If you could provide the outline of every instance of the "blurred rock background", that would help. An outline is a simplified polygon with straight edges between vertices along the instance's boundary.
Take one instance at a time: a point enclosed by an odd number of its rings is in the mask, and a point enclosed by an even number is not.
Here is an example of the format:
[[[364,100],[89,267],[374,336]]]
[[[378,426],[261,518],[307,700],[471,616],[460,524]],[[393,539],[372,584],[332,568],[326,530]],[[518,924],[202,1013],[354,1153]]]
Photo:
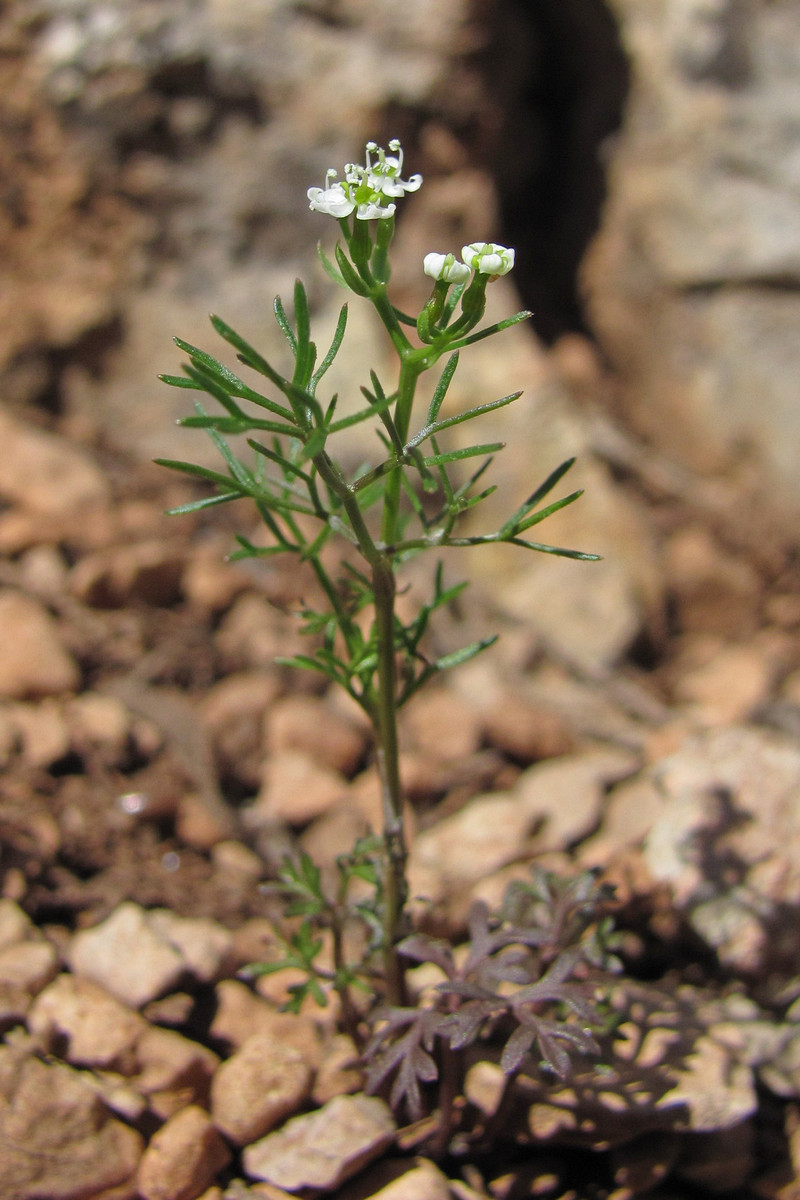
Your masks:
[[[567,562],[480,559],[510,610],[540,623],[559,648],[592,669],[611,667],[642,635],[656,641],[664,621],[663,557],[626,481],[641,475],[656,492],[691,495],[716,516],[768,492],[775,512],[793,513],[800,500],[796,461],[800,440],[794,391],[800,271],[800,121],[797,116],[800,8],[788,0],[307,0],[8,0],[0,15],[0,262],[0,395],[8,413],[97,447],[112,447],[139,458],[203,455],[203,441],[174,427],[186,398],[157,384],[155,373],[177,369],[172,333],[215,350],[206,314],[215,310],[268,353],[282,353],[270,303],[300,275],[309,283],[318,328],[331,328],[340,302],[315,264],[315,242],[335,240],[333,224],[308,211],[304,191],[332,166],[358,156],[365,140],[401,137],[409,168],[426,179],[400,215],[395,281],[399,303],[417,305],[425,296],[421,255],[485,237],[517,247],[519,269],[492,292],[497,317],[523,305],[535,310],[534,322],[479,346],[463,362],[454,400],[465,405],[523,387],[525,398],[497,416],[498,433],[510,441],[503,466],[505,512],[564,457],[579,455],[574,479],[590,496],[551,522],[547,538],[605,554],[587,589],[584,568]],[[388,362],[379,330],[352,304],[350,342],[334,386],[356,398],[368,365]]]

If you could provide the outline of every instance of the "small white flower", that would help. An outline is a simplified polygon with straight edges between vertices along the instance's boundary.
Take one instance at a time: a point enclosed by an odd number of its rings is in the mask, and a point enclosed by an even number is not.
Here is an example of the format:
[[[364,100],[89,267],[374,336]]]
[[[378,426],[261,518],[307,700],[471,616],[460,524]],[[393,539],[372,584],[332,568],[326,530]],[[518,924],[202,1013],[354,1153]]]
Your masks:
[[[325,188],[311,188],[307,191],[311,209],[340,218],[348,217],[354,210],[358,220],[372,220],[392,217],[397,209],[393,200],[419,188],[422,182],[421,175],[412,176],[407,182],[401,179],[403,156],[399,141],[392,139],[388,148],[395,153],[389,155],[373,141],[366,144],[366,165],[349,163],[345,165],[343,182],[334,182],[338,173],[332,169],[326,172]],[[373,155],[378,155],[374,162]]]
[[[463,263],[458,261],[453,253],[443,254],[431,252],[425,255],[423,262],[423,272],[436,280],[443,280],[449,283],[459,284],[465,282],[470,278],[471,272],[470,268]]]
[[[478,272],[492,276],[506,275],[513,267],[515,259],[515,251],[494,243],[476,242],[462,248],[462,257],[465,263]]]
[[[347,217],[356,208],[356,201],[351,197],[349,183],[332,182],[336,178],[337,172],[331,169],[326,172],[325,188],[315,187],[309,188],[307,192],[310,210],[319,212],[339,218]]]
[[[422,175],[416,174],[407,181],[401,179],[403,160],[403,152],[399,139],[392,139],[389,143],[389,149],[395,153],[387,155],[385,151],[374,142],[368,142],[366,146],[366,167],[357,169],[364,172],[364,177],[369,187],[383,195],[396,198],[401,197],[406,193],[418,190],[422,183]],[[371,162],[372,153],[377,153],[377,162]]]

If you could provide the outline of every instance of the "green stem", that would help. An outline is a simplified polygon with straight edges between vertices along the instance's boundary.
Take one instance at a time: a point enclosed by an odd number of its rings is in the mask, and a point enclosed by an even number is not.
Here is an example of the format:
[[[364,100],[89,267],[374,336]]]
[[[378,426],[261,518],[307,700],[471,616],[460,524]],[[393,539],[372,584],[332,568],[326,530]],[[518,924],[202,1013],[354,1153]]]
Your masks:
[[[383,926],[384,930],[384,966],[388,999],[392,1004],[402,1005],[404,997],[404,982],[396,947],[404,934],[404,913],[407,894],[406,874],[407,856],[403,818],[403,800],[399,772],[397,720],[397,684],[394,639],[395,612],[395,582],[391,558],[378,549],[369,533],[356,498],[337,467],[323,450],[313,458],[319,474],[328,487],[341,499],[361,552],[371,569],[378,655],[376,692],[368,708],[376,738],[376,755],[381,787],[386,874],[384,882]]]

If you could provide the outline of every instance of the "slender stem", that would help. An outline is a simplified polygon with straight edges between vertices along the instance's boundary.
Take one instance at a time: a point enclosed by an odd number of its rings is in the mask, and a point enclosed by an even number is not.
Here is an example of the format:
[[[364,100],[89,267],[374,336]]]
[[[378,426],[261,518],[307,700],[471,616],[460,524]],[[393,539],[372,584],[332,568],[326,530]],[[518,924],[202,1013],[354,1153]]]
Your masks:
[[[394,640],[394,623],[395,580],[390,560],[382,554],[373,566],[372,576],[378,649],[377,692],[373,721],[376,739],[376,755],[380,781],[383,816],[383,833],[386,856],[386,873],[384,881],[384,965],[388,1000],[396,1006],[404,1003],[404,980],[396,950],[397,943],[404,934],[404,913],[407,896],[406,869],[408,855],[405,839],[402,804],[402,791],[399,772],[399,752],[397,726],[397,685]]]

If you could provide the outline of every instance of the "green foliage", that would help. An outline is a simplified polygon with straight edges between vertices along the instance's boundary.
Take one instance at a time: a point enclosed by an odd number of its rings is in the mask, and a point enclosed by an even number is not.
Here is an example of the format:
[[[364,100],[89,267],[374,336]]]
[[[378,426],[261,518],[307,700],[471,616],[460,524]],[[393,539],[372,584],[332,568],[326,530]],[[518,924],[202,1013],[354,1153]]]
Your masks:
[[[331,343],[321,358],[311,337],[310,305],[302,281],[295,284],[290,313],[277,297],[272,313],[285,342],[284,362],[276,366],[217,315],[211,325],[249,373],[247,380],[205,350],[176,337],[176,344],[186,357],[182,375],[161,375],[165,384],[204,396],[181,424],[206,431],[222,459],[219,470],[172,458],[156,461],[197,481],[207,493],[172,510],[179,515],[238,500],[253,502],[269,535],[263,546],[240,534],[232,559],[290,555],[311,566],[322,598],[298,614],[309,650],[279,661],[320,673],[350,694],[370,719],[381,783],[383,830],[338,860],[336,885],[329,896],[319,871],[307,856],[285,863],[274,886],[284,902],[286,921],[278,956],[250,973],[298,969],[302,978],[290,988],[290,1007],[296,1011],[308,995],[325,1004],[332,988],[340,997],[344,1022],[357,1041],[363,1040],[364,1012],[354,993],[382,996],[391,1005],[387,1022],[372,1040],[370,1078],[377,1084],[398,1068],[392,1094],[414,1113],[421,1108],[421,1086],[436,1078],[435,1046],[455,1050],[477,1037],[503,1013],[517,1023],[504,1048],[503,1066],[512,1074],[533,1050],[557,1073],[565,1066],[563,1042],[585,1052],[594,1045],[591,1035],[568,1022],[541,1017],[539,1010],[556,1005],[588,1020],[589,1010],[567,978],[588,953],[566,950],[548,966],[543,955],[542,924],[530,892],[516,897],[529,923],[476,910],[472,923],[472,949],[463,972],[448,969],[440,1005],[424,1014],[403,1007],[407,959],[453,962],[448,951],[409,933],[403,810],[398,767],[397,713],[432,678],[467,661],[493,644],[491,635],[439,657],[429,650],[429,630],[437,612],[453,604],[466,585],[445,583],[441,561],[435,570],[430,598],[404,619],[395,606],[398,572],[416,554],[502,543],[563,557],[592,561],[596,555],[529,540],[528,531],[581,496],[579,490],[545,503],[574,461],[566,460],[539,484],[496,531],[464,532],[463,523],[497,488],[483,479],[504,443],[480,438],[468,445],[447,445],[451,430],[490,415],[520,398],[515,391],[460,412],[446,406],[462,349],[527,319],[527,311],[480,329],[488,283],[513,267],[514,251],[481,242],[464,248],[464,264],[451,255],[428,254],[423,269],[435,279],[432,294],[417,316],[402,313],[387,293],[396,200],[421,185],[420,176],[402,181],[402,149],[393,141],[390,156],[370,142],[366,167],[348,165],[342,182],[330,171],[324,188],[308,189],[312,208],[337,218],[342,235],[330,258],[320,247],[321,266],[337,284],[374,308],[397,355],[397,379],[389,386],[370,369],[360,390],[364,403],[347,416],[338,416],[338,396],[319,397],[320,386],[345,341],[348,308],[343,305]],[[355,424],[372,422],[380,450],[376,462],[348,472],[333,447]],[[425,372],[439,372],[425,416],[415,423],[416,386]],[[539,896],[549,913],[581,911],[570,897]],[[346,551],[332,574],[328,544],[333,537]],[[491,990],[490,984],[519,982],[514,999]],[[558,945],[573,931],[565,917],[558,929]]]

